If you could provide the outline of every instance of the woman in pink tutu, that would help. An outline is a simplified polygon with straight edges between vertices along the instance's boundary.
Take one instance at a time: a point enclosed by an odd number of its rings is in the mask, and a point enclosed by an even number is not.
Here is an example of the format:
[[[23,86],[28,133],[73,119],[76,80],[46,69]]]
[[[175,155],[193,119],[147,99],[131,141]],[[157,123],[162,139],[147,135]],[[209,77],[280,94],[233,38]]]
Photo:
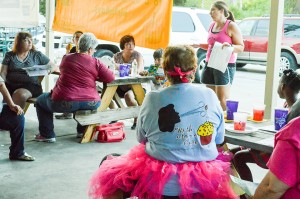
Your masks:
[[[198,84],[192,84],[197,63],[195,52],[191,46],[180,45],[167,47],[163,56],[163,69],[171,85],[159,91],[153,91],[147,94],[142,105],[138,119],[137,128],[137,138],[140,144],[132,148],[128,154],[105,160],[93,176],[90,183],[89,195],[94,198],[114,198],[135,197],[142,199],[176,198],[185,199],[201,198],[210,199],[225,199],[238,198],[230,187],[229,182],[230,163],[222,159],[218,152],[217,145],[224,142],[224,127],[223,112],[216,94],[210,89]]]

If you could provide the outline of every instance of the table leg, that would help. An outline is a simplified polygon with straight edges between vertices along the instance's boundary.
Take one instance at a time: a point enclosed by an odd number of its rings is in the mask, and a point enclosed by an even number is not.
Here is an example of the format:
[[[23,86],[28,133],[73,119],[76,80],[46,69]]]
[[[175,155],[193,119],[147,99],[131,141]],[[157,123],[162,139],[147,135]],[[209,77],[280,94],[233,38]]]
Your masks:
[[[98,111],[106,110],[109,105],[111,102],[116,92],[118,86],[117,85],[115,86],[111,86],[107,87],[104,89],[101,101],[101,104],[99,108],[98,107]]]
[[[145,92],[144,89],[143,89],[141,84],[133,84],[132,86],[131,84],[133,92],[137,101],[138,105],[141,106],[145,96]]]
[[[106,87],[103,91],[101,102],[101,104],[99,108],[96,110],[99,111],[105,110],[107,109],[115,94],[118,86],[108,86],[110,87]],[[94,135],[93,134],[95,126],[97,126],[97,124],[92,124],[87,127],[84,133],[84,135],[80,142],[81,143],[86,143],[92,141]]]
[[[86,129],[84,134],[80,142],[81,143],[87,143],[91,141],[92,141],[92,139],[94,136],[93,131],[94,133],[94,128],[98,125],[96,124],[91,124],[93,125],[89,125]]]

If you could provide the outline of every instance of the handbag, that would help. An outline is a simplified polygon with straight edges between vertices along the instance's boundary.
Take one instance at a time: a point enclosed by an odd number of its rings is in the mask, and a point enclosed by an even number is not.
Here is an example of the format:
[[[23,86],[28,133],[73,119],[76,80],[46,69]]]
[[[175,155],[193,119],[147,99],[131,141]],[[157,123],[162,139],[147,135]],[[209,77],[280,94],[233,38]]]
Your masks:
[[[95,127],[95,133],[98,133],[97,137],[97,141],[100,142],[104,143],[107,142],[119,142],[125,139],[125,133],[123,129],[124,127],[124,123],[122,122],[118,122],[111,124],[99,125]]]

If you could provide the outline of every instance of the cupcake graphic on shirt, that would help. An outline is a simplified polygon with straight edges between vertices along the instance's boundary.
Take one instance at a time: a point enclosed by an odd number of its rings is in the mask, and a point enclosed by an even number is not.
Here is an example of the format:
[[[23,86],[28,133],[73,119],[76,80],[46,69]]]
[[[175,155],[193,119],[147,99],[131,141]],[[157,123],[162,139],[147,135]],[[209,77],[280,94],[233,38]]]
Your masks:
[[[197,133],[200,137],[200,140],[202,145],[206,145],[210,143],[212,139],[212,135],[214,130],[214,127],[212,123],[207,121],[199,127]]]

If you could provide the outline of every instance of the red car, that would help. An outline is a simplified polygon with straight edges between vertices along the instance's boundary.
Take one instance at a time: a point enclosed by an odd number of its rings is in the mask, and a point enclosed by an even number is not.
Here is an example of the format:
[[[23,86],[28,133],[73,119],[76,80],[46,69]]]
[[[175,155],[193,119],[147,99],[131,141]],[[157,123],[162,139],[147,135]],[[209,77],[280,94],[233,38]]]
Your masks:
[[[269,17],[253,17],[251,18],[247,18],[241,21],[239,24],[243,37],[245,46],[244,52],[238,54],[237,62],[237,66],[240,67],[244,66],[246,64],[261,64],[265,65],[267,60],[268,34],[269,36],[269,24],[270,20]],[[295,70],[299,68],[300,62],[300,15],[285,15],[283,19],[282,38],[281,50],[280,69],[280,73],[285,69],[291,68]]]

